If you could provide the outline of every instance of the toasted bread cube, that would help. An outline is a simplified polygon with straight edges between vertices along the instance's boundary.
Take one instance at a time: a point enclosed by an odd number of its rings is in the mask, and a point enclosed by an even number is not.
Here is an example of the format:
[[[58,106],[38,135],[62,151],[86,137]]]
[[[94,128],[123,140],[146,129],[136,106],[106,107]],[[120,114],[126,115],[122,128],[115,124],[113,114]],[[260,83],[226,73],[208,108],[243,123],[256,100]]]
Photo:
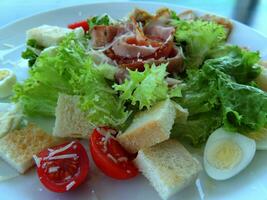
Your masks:
[[[63,141],[46,133],[35,125],[30,124],[26,127],[20,130],[16,130],[7,134],[7,135],[0,139],[0,157],[21,173],[25,173],[28,169],[34,165],[33,155],[37,154],[44,149],[60,143]]]
[[[73,32],[79,37],[85,34],[82,28],[78,28],[74,30],[69,29],[64,27],[53,26],[47,25],[41,25],[41,26],[30,29],[26,32],[27,38],[27,40],[32,39],[36,40],[38,45],[42,46],[43,47],[48,47],[58,45],[65,37],[65,36],[71,32]]]
[[[166,141],[156,145],[139,151],[137,157],[134,161],[135,163],[143,174],[150,182],[159,194],[163,200],[167,199],[187,186],[195,179],[202,168],[199,162],[194,158],[191,155],[184,147],[184,146],[177,141],[172,139]]]
[[[130,152],[134,153],[141,149],[152,146],[165,140],[169,139],[170,135],[170,131],[174,122],[176,114],[176,109],[171,100],[166,100],[158,103],[148,110],[138,113],[135,117],[132,124],[128,128],[125,132],[117,137],[118,141],[124,148]]]
[[[88,138],[88,137],[92,132],[94,127],[86,118],[86,113],[81,111],[79,108],[79,96],[73,96],[64,94],[60,94],[58,100],[56,110],[56,117],[55,126],[53,131],[53,135],[59,137],[65,137],[84,138]]]

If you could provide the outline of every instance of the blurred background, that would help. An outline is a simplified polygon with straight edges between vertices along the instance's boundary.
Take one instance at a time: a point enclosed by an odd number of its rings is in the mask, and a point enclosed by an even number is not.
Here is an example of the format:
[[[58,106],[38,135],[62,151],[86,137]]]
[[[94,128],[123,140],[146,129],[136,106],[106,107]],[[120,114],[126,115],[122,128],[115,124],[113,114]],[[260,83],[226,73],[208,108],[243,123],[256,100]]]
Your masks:
[[[267,36],[267,0],[154,0],[154,2],[163,2],[200,9],[219,14],[220,15],[234,19],[250,26],[261,32]],[[33,15],[34,14],[52,9],[86,3],[97,2],[104,2],[101,0],[0,0],[0,27],[13,21],[18,19]],[[131,1],[136,1],[134,0],[128,0]]]

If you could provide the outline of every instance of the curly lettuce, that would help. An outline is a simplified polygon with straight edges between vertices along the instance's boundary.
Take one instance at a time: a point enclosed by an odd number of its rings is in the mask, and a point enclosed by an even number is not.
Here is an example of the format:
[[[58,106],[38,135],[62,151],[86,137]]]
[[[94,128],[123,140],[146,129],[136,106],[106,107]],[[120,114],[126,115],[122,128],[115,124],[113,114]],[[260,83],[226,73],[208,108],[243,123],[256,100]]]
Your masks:
[[[30,76],[24,83],[19,83],[15,86],[14,93],[15,91],[14,101],[20,101],[24,108],[24,112],[29,115],[34,115],[36,114],[48,116],[54,116],[56,104],[59,93],[64,93],[72,95],[81,95],[80,105],[81,109],[86,112],[89,121],[97,125],[108,125],[116,127],[124,122],[129,114],[125,110],[123,102],[118,97],[110,85],[104,77],[102,71],[97,68],[88,54],[86,50],[86,38],[77,38],[74,33],[70,33],[59,45],[55,51],[55,55],[52,56],[47,52],[42,53],[37,59],[33,68],[29,70]]]
[[[32,67],[43,49],[45,48],[37,44],[37,41],[33,39],[29,39],[27,42],[27,46],[26,50],[22,52],[21,57],[28,60],[28,63],[29,67]]]
[[[181,90],[179,86],[173,87],[174,88],[169,88],[167,83],[165,79],[168,73],[166,72],[167,64],[162,64],[157,67],[154,63],[150,66],[146,64],[143,72],[129,70],[129,78],[125,80],[123,84],[116,84],[113,86],[115,90],[120,92],[120,99],[128,101],[133,105],[139,105],[140,110],[144,108],[149,108],[155,103],[159,101],[174,97],[181,97]]]
[[[191,68],[197,68],[201,66],[209,52],[213,49],[219,46],[225,42],[227,37],[227,33],[223,26],[211,21],[193,20],[173,20],[171,24],[175,26],[176,30],[175,34],[174,34],[176,42],[183,47],[183,49],[185,56],[185,63],[186,67]]]

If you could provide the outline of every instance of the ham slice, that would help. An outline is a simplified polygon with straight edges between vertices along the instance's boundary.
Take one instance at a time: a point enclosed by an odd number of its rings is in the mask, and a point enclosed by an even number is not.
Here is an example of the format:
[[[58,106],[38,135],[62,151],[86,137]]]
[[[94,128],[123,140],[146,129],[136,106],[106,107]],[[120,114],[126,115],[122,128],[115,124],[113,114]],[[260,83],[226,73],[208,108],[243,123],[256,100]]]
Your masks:
[[[154,56],[147,57],[142,59],[140,58],[130,58],[132,59],[120,57],[116,55],[111,51],[113,50],[107,50],[106,55],[116,62],[120,67],[124,68],[128,68],[132,70],[138,69],[139,71],[143,71],[144,69],[144,64],[150,64],[154,63],[158,65],[162,63],[168,63],[167,70],[169,73],[173,73],[173,74],[182,72],[184,70],[183,59],[183,55],[182,50],[178,48],[174,48],[172,44],[170,44],[164,48],[167,48],[162,51],[167,52],[169,52],[167,57],[162,56],[162,57],[158,56],[157,58],[154,54]]]
[[[170,37],[172,37],[175,30],[174,27],[158,25],[154,25],[156,26],[152,26],[146,27],[146,29],[144,31],[146,35],[148,35],[151,39],[152,37],[154,38],[158,38],[162,40],[162,41],[166,41],[170,39],[172,38]]]
[[[111,42],[112,42],[115,37],[116,36],[125,32],[126,31],[124,27],[120,26],[112,25],[107,26],[103,25],[98,25],[94,26],[91,32],[92,42],[92,46],[95,47],[102,47]]]
[[[126,40],[130,37],[124,37],[113,44],[112,49],[115,55],[128,58],[145,57],[155,53],[157,51],[158,47],[148,46],[138,46],[133,44],[129,44]]]
[[[140,10],[130,17],[131,21],[123,24],[105,26],[101,25],[95,26],[91,32],[92,38],[92,44],[94,48],[104,47],[102,50],[105,54],[119,66],[123,68],[129,68],[133,70],[137,69],[141,71],[144,69],[144,64],[148,63],[149,64],[155,63],[156,65],[168,62],[168,71],[171,73],[178,73],[184,70],[182,51],[175,46],[173,40],[173,35],[175,31],[174,27],[168,25],[170,18],[170,11],[167,9],[163,9],[158,11],[156,15],[152,16]],[[117,77],[122,77],[119,73]],[[139,17],[138,12],[142,14]],[[140,23],[146,23],[141,25]]]

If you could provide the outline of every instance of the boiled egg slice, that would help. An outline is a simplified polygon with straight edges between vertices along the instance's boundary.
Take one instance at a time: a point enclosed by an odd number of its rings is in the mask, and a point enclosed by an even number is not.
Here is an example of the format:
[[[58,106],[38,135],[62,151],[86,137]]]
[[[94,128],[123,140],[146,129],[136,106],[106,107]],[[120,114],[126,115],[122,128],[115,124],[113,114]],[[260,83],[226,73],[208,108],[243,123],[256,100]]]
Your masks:
[[[230,178],[237,174],[241,171],[250,163],[253,158],[255,154],[256,148],[256,144],[254,140],[247,137],[238,133],[233,132],[229,132],[223,129],[224,128],[219,128],[212,133],[208,139],[204,151],[204,166],[205,170],[210,177],[216,180],[225,180]]]
[[[0,69],[0,98],[5,98],[11,95],[12,95],[12,90],[13,86],[16,82],[16,76],[11,70],[7,69],[3,68],[5,69]]]

